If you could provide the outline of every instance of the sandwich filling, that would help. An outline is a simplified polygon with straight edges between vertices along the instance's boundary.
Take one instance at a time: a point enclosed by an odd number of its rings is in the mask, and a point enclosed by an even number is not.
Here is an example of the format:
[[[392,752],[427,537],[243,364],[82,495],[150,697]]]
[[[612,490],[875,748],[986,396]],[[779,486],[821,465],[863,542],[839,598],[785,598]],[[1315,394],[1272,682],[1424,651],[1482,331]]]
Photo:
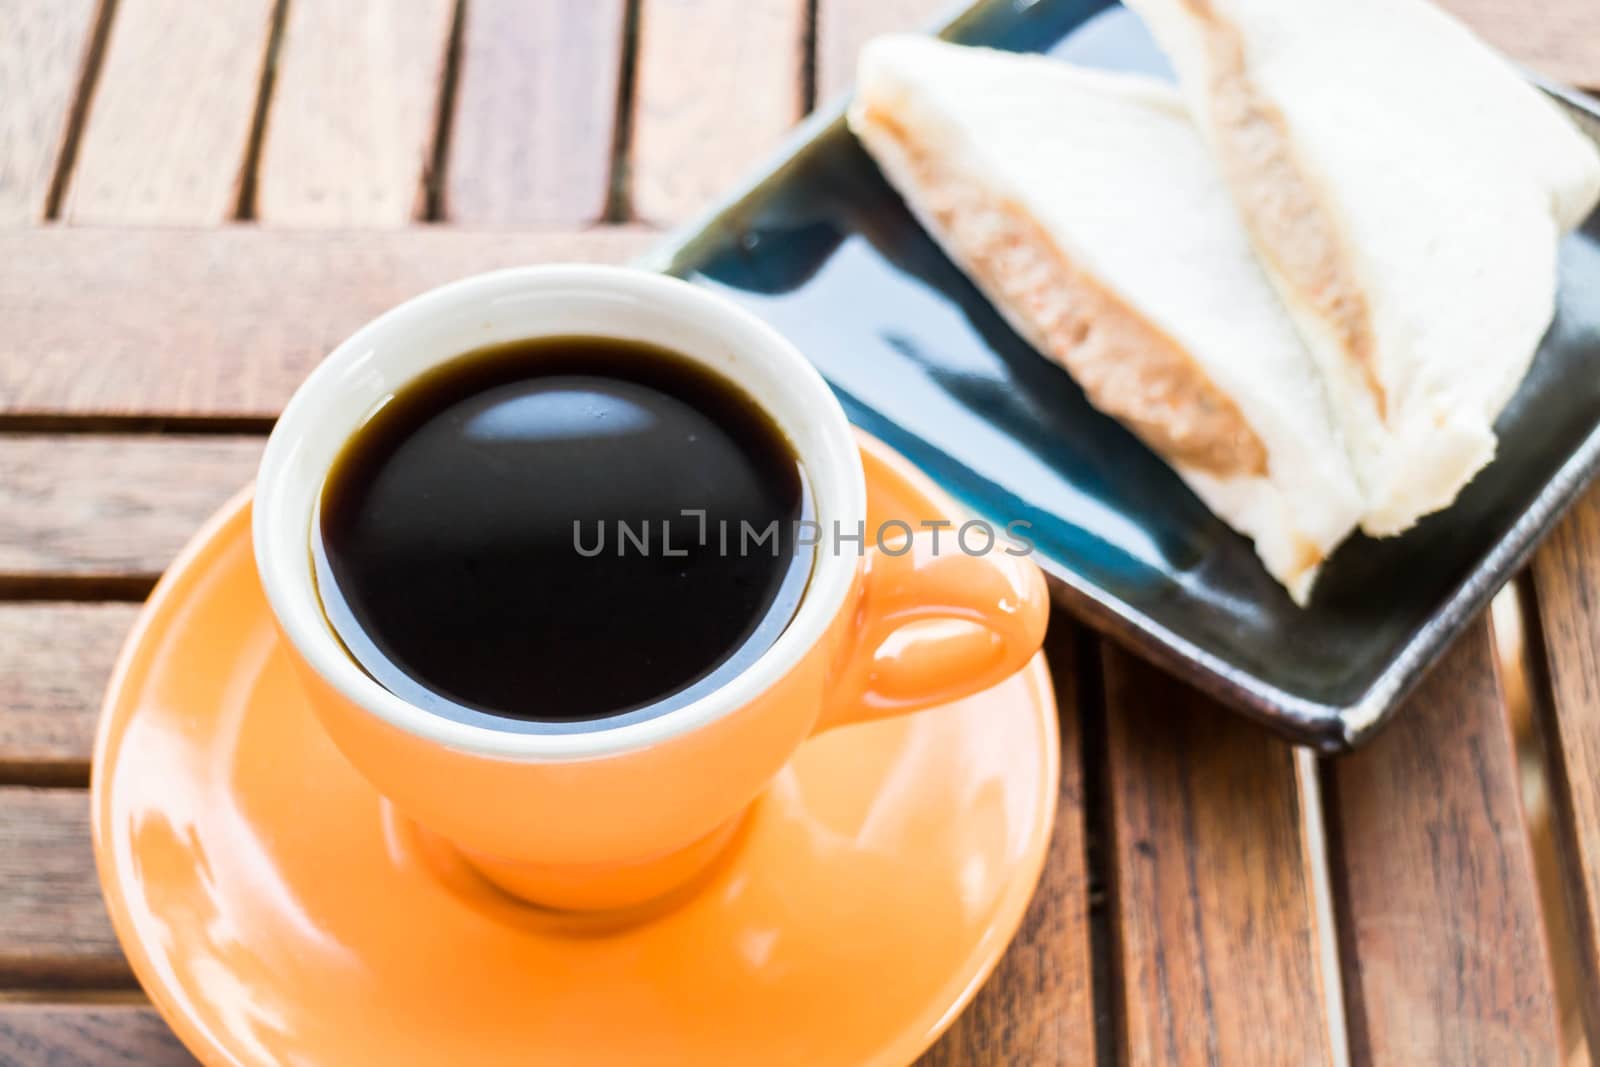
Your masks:
[[[1190,11],[1203,20],[1213,147],[1260,254],[1289,292],[1325,323],[1342,354],[1358,371],[1382,421],[1388,402],[1375,363],[1375,339],[1369,308],[1325,203],[1295,153],[1285,118],[1250,78],[1244,39],[1237,29],[1215,12],[1207,0],[1183,0]]]
[[[1600,154],[1557,107],[1452,16],[1424,0],[1129,0],[1167,53],[1259,256],[1319,366],[1366,501],[1361,527],[1374,537],[1401,534],[1422,516],[1447,507],[1496,452],[1495,422],[1527,372],[1556,306],[1557,241],[1600,200]]]
[[[1075,69],[1048,59],[952,46],[916,38],[885,38],[868,48],[850,125],[919,220],[1020,335],[1073,376],[1095,407],[1118,419],[1167,462],[1212,512],[1252,540],[1269,573],[1304,603],[1320,565],[1356,524],[1363,505],[1318,372],[1260,265],[1222,179],[1173,89],[1147,78]]]
[[[868,106],[861,111],[861,122],[882,136],[874,146],[882,163],[889,153],[903,180],[918,191],[917,208],[943,236],[972,279],[1013,320],[1013,324],[1033,346],[1067,368],[1096,407],[1122,421],[1168,462],[1224,477],[1267,474],[1267,451],[1234,403],[1176,341],[1075,265],[1026,210],[956,173],[882,108]]]

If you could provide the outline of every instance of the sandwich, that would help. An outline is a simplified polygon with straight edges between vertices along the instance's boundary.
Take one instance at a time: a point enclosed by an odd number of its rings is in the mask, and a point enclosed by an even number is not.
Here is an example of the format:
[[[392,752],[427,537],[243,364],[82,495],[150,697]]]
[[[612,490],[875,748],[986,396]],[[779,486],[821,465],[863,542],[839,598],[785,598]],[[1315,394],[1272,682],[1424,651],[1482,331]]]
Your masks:
[[[1215,514],[1251,539],[1268,572],[1304,604],[1323,561],[1359,522],[1365,506],[1317,368],[1256,258],[1227,187],[1174,87],[1147,78],[1079,69],[1047,58],[954,46],[912,35],[876,39],[864,50],[849,124],[919,220],[1025,340],[1070,372],[1096,407],[1120,420],[1166,461]]]
[[[1495,452],[1494,422],[1517,388],[1554,313],[1558,240],[1590,213],[1600,195],[1600,153],[1556,107],[1455,19],[1421,0],[1131,0],[1173,62],[1192,114],[1213,152],[1257,252],[1321,370],[1367,504],[1361,525],[1370,535],[1393,535],[1448,504]]]

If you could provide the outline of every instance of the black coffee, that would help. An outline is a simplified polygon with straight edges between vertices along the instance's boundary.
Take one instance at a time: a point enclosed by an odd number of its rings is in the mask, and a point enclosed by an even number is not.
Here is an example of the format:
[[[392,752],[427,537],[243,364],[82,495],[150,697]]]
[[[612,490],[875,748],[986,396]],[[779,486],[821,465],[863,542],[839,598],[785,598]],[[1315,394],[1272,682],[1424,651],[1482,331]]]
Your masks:
[[[444,716],[522,729],[650,717],[698,699],[750,665],[783,631],[800,601],[814,555],[795,527],[811,513],[805,474],[782,433],[741,389],[670,351],[643,344],[588,337],[564,337],[502,345],[470,353],[421,377],[377,411],[344,448],[324,483],[312,555],[325,615],[351,655],[370,676],[396,695]]]

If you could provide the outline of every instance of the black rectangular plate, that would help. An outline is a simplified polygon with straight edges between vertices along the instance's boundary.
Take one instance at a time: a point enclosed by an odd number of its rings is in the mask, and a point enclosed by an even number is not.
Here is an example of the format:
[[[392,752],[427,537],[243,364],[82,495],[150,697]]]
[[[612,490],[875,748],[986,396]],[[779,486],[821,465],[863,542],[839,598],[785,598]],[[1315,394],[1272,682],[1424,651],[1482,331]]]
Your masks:
[[[1600,457],[1600,216],[1562,244],[1559,311],[1523,386],[1498,423],[1500,452],[1450,509],[1387,541],[1354,537],[1328,562],[1309,608],[1298,609],[1262,569],[1249,542],[1211,515],[1167,466],[1114,421],[1093,409],[1067,374],[1022,342],[920,228],[846,129],[836,108],[811,120],[745,189],[667,242],[647,263],[725,293],[778,327],[824,372],[855,422],[901,451],[980,516],[998,525],[1023,518],[1059,601],[1101,630],[1292,739],[1332,752],[1368,738],[1519,566],[1592,477]],[[990,0],[970,9],[941,31],[948,39],[1021,51],[1045,51],[1082,64],[1171,75],[1138,19],[1123,8],[1089,0]],[[1549,88],[1593,135],[1600,117],[1589,99]]]

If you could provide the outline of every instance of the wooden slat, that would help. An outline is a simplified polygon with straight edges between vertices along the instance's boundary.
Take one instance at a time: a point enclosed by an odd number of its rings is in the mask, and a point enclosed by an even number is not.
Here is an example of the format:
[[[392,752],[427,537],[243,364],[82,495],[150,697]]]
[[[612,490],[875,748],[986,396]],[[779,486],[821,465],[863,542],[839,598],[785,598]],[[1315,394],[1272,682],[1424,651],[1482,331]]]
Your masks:
[[[843,92],[853,83],[859,50],[872,37],[882,33],[922,29],[936,17],[952,10],[951,0],[879,0],[865,4],[857,0],[817,0],[816,87],[818,102],[822,103]]]
[[[1572,950],[1578,959],[1584,986],[1581,997],[1591,1048],[1600,1048],[1600,489],[1583,498],[1536,555],[1532,571],[1550,688],[1543,724],[1559,851],[1564,859],[1577,943]]]
[[[623,53],[624,0],[471,0],[465,10],[454,113],[450,129],[450,156],[445,171],[445,215],[452,221],[524,226],[575,225],[600,220],[608,199]]]
[[[655,223],[675,223],[706,207],[777,143],[802,112],[806,0],[641,0],[631,164],[632,202],[636,216]]]
[[[0,789],[0,988],[110,987],[132,985],[132,975],[118,945],[101,900],[89,836],[89,794],[79,790],[39,790],[9,787]]]
[[[1441,6],[1457,15],[1484,38],[1515,61],[1548,76],[1583,88],[1600,89],[1600,5],[1591,0],[1543,0],[1534,6],[1523,0],[1439,0]]]
[[[36,221],[44,217],[54,173],[68,130],[69,115],[88,53],[98,0],[0,0],[0,111],[0,226]]]
[[[986,985],[945,1036],[920,1061],[921,1067],[978,1067],[982,1065],[1095,1063],[1095,1054],[1087,879],[1085,860],[1079,673],[1074,654],[1074,629],[1065,618],[1055,619],[1047,643],[1061,719],[1061,779],[1056,827],[1042,878],[1019,933]]]
[[[0,413],[92,414],[273,417],[314,363],[363,322],[424,289],[485,269],[552,261],[621,261],[642,251],[652,237],[629,229],[552,234],[509,234],[452,231],[433,227],[402,231],[298,232],[238,228],[215,230],[0,230],[0,409]]]
[[[0,1004],[0,1067],[192,1067],[198,1062],[188,1054],[154,1009],[145,1005],[51,1004]]]
[[[1104,656],[1114,918],[1120,988],[1122,1062],[1130,1067],[1179,1064],[1280,1067],[1329,1063],[1331,1053],[1318,930],[1293,750],[1171,678],[1109,646]]]
[[[62,215],[71,222],[134,224],[212,224],[232,217],[238,200],[269,39],[274,0],[230,0],[220,3],[195,3],[191,0],[118,0],[100,76],[91,100]]]
[[[315,227],[403,225],[422,214],[441,89],[447,65],[454,0],[340,0],[290,4],[279,50],[271,103],[266,117],[257,183],[256,215],[263,223]]]
[[[1324,774],[1333,845],[1333,894],[1340,921],[1346,1002],[1355,1063],[1378,1065],[1552,1064],[1560,1060],[1561,1047],[1537,884],[1521,809],[1519,769],[1495,671],[1488,629],[1481,622],[1470,629],[1380,736],[1359,753],[1328,762]]]
[[[0,581],[11,575],[158,575],[201,522],[253,476],[263,445],[262,438],[0,434]]]
[[[24,604],[0,604],[0,780],[51,778],[85,781],[100,701],[115,658],[139,608],[130,604]]]

